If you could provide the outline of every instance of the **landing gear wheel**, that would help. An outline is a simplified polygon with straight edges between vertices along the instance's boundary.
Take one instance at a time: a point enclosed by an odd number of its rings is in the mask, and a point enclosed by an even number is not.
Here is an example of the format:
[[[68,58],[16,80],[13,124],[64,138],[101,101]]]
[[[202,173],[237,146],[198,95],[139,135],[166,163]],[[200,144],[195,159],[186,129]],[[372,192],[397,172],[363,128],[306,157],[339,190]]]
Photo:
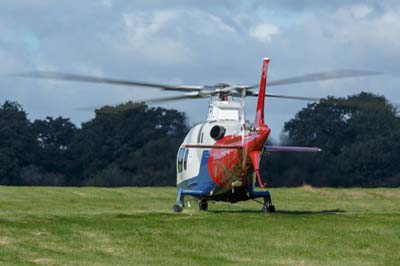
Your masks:
[[[208,209],[208,202],[203,200],[199,202],[199,210],[202,211],[207,211]]]
[[[273,205],[269,205],[268,207],[268,211],[272,213],[273,212],[275,212],[275,206]]]
[[[271,213],[275,212],[275,207],[276,206],[272,205],[272,202],[271,197],[268,197],[264,198],[264,204],[262,210],[265,213]]]
[[[179,204],[177,203],[173,205],[173,212],[176,213],[181,213],[183,211],[183,207],[182,204]]]

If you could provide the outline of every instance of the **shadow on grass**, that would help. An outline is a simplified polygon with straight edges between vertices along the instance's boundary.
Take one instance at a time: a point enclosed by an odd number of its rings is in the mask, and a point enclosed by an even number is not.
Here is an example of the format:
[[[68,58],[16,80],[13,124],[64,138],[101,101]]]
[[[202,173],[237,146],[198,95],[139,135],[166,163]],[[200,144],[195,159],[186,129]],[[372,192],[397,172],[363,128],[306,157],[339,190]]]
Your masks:
[[[334,209],[330,210],[310,211],[304,211],[298,210],[300,211],[294,210],[277,210],[274,212],[280,214],[295,215],[306,215],[325,214],[330,214],[345,213],[346,211],[338,209]],[[208,210],[208,212],[213,213],[262,213],[262,211],[260,210]]]
[[[346,213],[346,211],[338,209],[331,209],[333,210],[329,210],[311,211],[293,211],[281,210],[277,210],[276,213],[288,214],[297,215],[315,214],[333,214],[342,213]]]

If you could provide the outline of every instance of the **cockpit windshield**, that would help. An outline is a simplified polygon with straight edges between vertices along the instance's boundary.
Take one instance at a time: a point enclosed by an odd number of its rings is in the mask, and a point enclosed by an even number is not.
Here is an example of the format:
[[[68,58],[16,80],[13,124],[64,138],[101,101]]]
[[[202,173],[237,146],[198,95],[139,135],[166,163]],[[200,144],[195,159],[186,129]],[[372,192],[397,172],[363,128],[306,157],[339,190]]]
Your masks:
[[[178,173],[181,173],[183,169],[183,162],[185,153],[185,149],[184,148],[180,148],[178,153],[178,157],[177,168]]]

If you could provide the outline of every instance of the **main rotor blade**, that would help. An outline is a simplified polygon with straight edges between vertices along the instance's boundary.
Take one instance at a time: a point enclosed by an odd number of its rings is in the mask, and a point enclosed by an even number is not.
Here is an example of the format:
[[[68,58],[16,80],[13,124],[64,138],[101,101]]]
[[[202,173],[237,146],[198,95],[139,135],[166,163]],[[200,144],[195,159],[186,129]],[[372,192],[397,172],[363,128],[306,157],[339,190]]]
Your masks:
[[[185,95],[175,96],[158,98],[154,98],[145,100],[140,100],[148,104],[161,103],[174,101],[188,99],[192,99],[205,98],[197,94],[189,95],[191,94],[187,94]]]
[[[83,111],[92,111],[100,108],[107,107],[111,107],[111,108],[115,107],[120,106],[120,109],[115,111],[124,111],[135,108],[140,103],[144,103],[150,104],[168,102],[179,100],[190,99],[205,98],[201,96],[196,94],[191,95],[186,94],[186,95],[173,96],[169,97],[155,98],[142,100],[135,102],[130,102],[122,104],[109,105],[101,106],[92,106],[75,108],[78,110]]]
[[[265,97],[277,98],[290,99],[295,100],[312,101],[319,101],[320,99],[321,98],[309,97],[295,96],[285,95],[281,95],[266,93]]]
[[[265,93],[265,97],[276,98],[290,99],[295,100],[312,101],[317,101],[321,100],[321,98],[311,97],[296,96],[286,95],[273,94],[269,93]],[[257,97],[258,95],[258,93],[252,92],[248,92],[246,96],[252,96]]]
[[[345,99],[327,98],[305,97],[299,96],[281,95],[266,93],[265,97],[278,98],[297,100],[309,101],[318,102],[322,105],[333,106],[347,107],[354,108],[358,108],[376,110],[380,110],[385,107],[379,102],[374,102],[364,101],[356,99]],[[258,93],[248,92],[246,96],[258,96]],[[396,107],[396,105],[393,106]]]
[[[265,97],[276,98],[307,101],[318,102],[323,105],[334,106],[346,107],[355,108],[360,108],[367,109],[378,110],[382,109],[382,105],[381,103],[371,102],[367,102],[358,100],[346,99],[348,100],[339,99],[321,98],[309,97],[295,96],[285,95],[281,95],[266,93]],[[258,94],[259,93],[255,93],[246,96],[257,96]]]
[[[96,83],[109,84],[113,85],[134,86],[147,87],[156,88],[164,90],[178,91],[193,92],[198,91],[206,87],[204,86],[175,86],[163,84],[156,83],[152,83],[137,81],[132,81],[116,79],[100,77],[92,76],[71,74],[58,72],[46,71],[38,71],[36,72],[29,72],[17,74],[18,77],[32,78],[47,79],[69,81]]]
[[[267,86],[277,86],[291,84],[321,81],[339,79],[366,76],[376,75],[380,75],[383,73],[373,71],[359,70],[345,69],[340,70],[335,70],[326,72],[322,72],[309,74],[293,77],[283,79],[275,80],[267,82]],[[249,86],[249,88],[258,88],[259,85],[252,85],[254,86]]]

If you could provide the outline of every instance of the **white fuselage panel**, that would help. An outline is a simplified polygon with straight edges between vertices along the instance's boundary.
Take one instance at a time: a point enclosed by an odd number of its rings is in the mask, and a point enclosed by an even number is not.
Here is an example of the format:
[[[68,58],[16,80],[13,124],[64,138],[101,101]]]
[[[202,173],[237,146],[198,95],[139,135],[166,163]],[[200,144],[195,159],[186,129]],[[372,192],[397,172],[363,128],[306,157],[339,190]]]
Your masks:
[[[210,104],[209,108],[208,121],[217,120],[235,120],[239,121],[240,111],[241,107],[239,103],[235,102],[223,101],[215,101]]]
[[[211,149],[191,148],[184,148],[183,145],[188,144],[196,144],[213,145],[216,141],[210,136],[210,132],[213,127],[217,125],[226,128],[225,136],[238,136],[241,132],[241,125],[239,120],[217,120],[215,121],[207,121],[197,125],[192,128],[185,138],[178,152],[177,165],[177,184],[197,176],[199,175],[203,152]]]

